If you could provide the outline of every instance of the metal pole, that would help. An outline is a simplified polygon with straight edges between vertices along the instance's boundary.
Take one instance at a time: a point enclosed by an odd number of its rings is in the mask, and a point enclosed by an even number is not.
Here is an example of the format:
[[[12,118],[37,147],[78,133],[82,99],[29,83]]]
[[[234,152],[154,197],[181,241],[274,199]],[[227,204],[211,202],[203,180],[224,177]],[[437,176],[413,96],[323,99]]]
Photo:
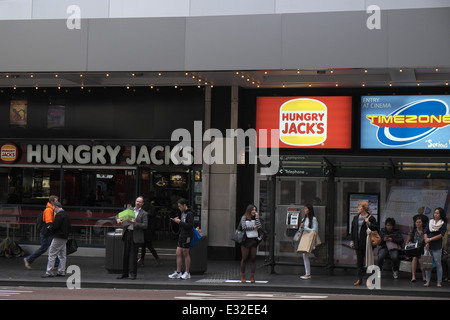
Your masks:
[[[268,208],[271,213],[271,223],[270,238],[269,249],[270,263],[271,269],[270,273],[273,274],[275,273],[275,229],[275,220],[276,222],[275,215],[275,195],[276,197],[275,189],[276,183],[275,178],[276,180],[275,176],[270,176],[270,180],[268,177],[268,185],[269,203]]]

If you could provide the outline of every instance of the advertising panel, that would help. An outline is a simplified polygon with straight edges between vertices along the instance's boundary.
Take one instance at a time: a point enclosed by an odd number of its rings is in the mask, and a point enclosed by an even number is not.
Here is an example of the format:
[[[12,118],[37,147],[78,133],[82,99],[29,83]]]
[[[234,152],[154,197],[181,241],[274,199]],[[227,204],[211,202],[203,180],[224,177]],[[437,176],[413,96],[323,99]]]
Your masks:
[[[338,149],[351,149],[352,98],[349,96],[328,96],[326,97],[257,97],[257,114],[256,127],[258,134],[265,129],[273,134],[274,130],[278,130],[279,148],[315,148]],[[272,147],[270,139],[259,140],[259,147],[266,148]]]
[[[450,116],[449,112],[450,96],[444,95],[418,95],[414,96],[361,96],[361,149],[450,149]]]
[[[348,216],[348,234],[350,234],[352,221],[355,216],[358,215],[358,207],[360,202],[364,201],[369,204],[369,213],[374,216],[379,226],[380,225],[379,216],[379,208],[380,198],[379,194],[375,194],[353,193],[348,194],[348,211],[349,209]]]

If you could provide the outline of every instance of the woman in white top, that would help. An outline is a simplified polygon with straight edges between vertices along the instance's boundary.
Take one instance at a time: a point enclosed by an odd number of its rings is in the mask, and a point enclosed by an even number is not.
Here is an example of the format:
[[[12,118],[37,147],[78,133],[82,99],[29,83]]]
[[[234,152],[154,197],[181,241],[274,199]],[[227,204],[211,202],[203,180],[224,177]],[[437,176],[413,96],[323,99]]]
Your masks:
[[[259,243],[258,236],[258,231],[262,229],[262,228],[256,206],[252,205],[247,205],[247,209],[241,219],[240,228],[245,232],[246,236],[245,240],[241,244],[241,251],[242,255],[241,264],[241,282],[244,283],[246,282],[245,275],[246,263],[248,258],[250,258],[251,266],[251,282],[254,283],[255,282],[254,275],[256,268],[256,257],[257,247]]]
[[[314,215],[314,210],[312,205],[307,203],[304,207],[304,212],[305,216],[300,226],[300,230],[304,233],[309,233],[314,231],[318,232],[318,222],[315,216]],[[300,278],[304,280],[307,280],[311,278],[310,261],[310,257],[313,253],[303,253],[303,258],[305,269],[305,275],[301,276]]]

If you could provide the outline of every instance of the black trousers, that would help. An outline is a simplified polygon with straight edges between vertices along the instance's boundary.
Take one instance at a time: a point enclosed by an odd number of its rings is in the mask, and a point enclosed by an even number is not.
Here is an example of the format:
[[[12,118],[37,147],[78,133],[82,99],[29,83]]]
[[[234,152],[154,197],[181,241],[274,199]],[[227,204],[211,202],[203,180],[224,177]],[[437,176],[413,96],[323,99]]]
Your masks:
[[[357,250],[356,248],[357,262],[357,276],[358,280],[362,280],[364,275],[366,272],[366,268],[364,267],[365,261],[366,250],[365,245],[363,246],[359,246]]]
[[[125,230],[123,237],[123,245],[124,243],[123,252],[123,265],[122,276],[126,276],[130,275],[132,277],[137,277],[137,260],[139,244],[134,243],[133,238],[133,230]]]
[[[146,238],[145,243],[139,245],[141,248],[141,260],[143,261],[145,257],[146,252],[146,248],[148,248],[155,259],[159,259],[159,257],[157,253],[152,244],[152,241],[147,239]]]

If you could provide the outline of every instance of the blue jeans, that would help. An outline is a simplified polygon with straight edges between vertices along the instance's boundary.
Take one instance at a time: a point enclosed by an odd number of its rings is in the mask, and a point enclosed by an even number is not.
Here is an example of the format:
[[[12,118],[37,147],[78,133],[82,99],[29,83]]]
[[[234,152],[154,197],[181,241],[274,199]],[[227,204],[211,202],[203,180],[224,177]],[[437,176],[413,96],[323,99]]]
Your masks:
[[[37,250],[27,257],[26,258],[26,259],[30,264],[37,258],[47,251],[47,250],[51,244],[53,238],[50,236],[46,236],[41,233],[40,232],[40,237],[41,241],[40,242],[40,246]],[[59,266],[60,260],[59,262],[59,258],[56,258],[55,267]]]
[[[442,282],[442,266],[441,262],[442,250],[440,249],[438,250],[429,250],[432,256],[436,266],[437,282],[440,283]],[[426,269],[425,272],[426,277],[426,281],[429,282],[431,281],[431,276],[432,270],[430,269]]]

